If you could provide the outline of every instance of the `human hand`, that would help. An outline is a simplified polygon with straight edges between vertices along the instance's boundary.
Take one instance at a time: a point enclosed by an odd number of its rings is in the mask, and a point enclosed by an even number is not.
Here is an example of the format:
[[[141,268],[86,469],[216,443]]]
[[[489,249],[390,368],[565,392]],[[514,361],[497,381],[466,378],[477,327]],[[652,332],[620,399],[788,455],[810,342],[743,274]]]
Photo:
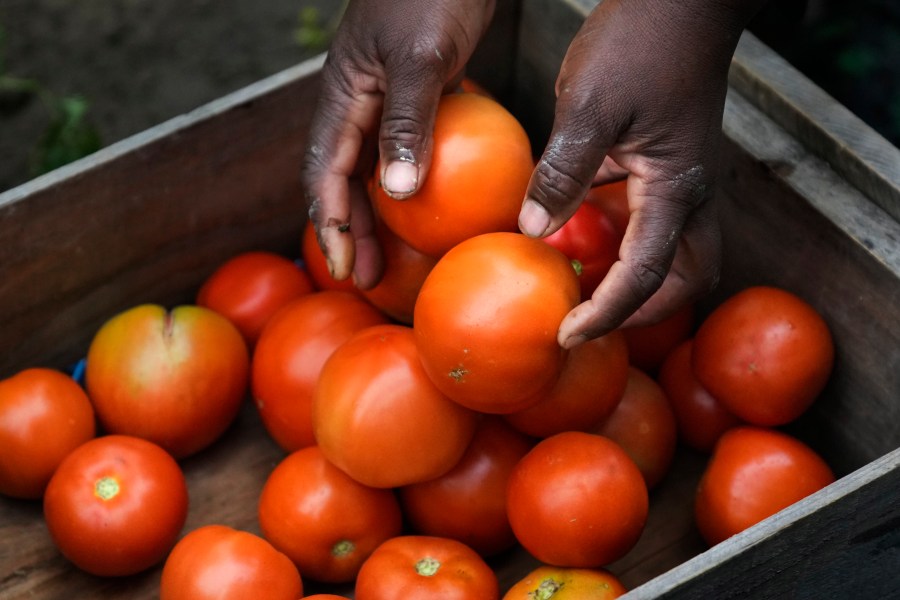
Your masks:
[[[388,194],[402,200],[415,193],[430,167],[433,124],[440,94],[456,87],[462,77],[463,69],[493,16],[494,0],[471,0],[398,2],[394,0],[357,0],[349,2],[322,71],[320,96],[311,125],[302,167],[302,177],[309,214],[333,277],[339,281],[351,276],[361,290],[374,286],[380,278],[384,261],[376,238],[372,210],[365,189],[367,179],[380,154],[382,167],[380,178]]]
[[[712,288],[717,283],[720,261],[720,233],[712,200],[729,64],[742,29],[760,4],[761,0],[605,0],[590,14],[570,45],[557,81],[557,102],[553,131],[533,175],[520,216],[520,229],[537,238],[554,232],[575,212],[590,185],[626,177],[630,219],[618,259],[590,299],[572,310],[562,323],[557,337],[562,346],[569,347],[606,333],[620,325],[640,325],[658,321]]]

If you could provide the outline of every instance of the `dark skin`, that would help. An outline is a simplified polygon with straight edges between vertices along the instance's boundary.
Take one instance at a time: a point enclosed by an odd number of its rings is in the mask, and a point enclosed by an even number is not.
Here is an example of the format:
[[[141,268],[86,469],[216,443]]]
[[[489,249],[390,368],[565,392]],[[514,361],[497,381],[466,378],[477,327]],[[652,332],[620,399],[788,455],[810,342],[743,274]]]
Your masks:
[[[590,186],[626,177],[630,220],[617,262],[589,300],[574,308],[559,326],[558,341],[565,348],[605,334],[619,326],[636,326],[659,321],[714,288],[719,275],[721,244],[713,197],[728,67],[740,34],[763,0],[603,0],[587,18],[570,45],[558,77],[554,127],[529,184],[518,222],[524,234],[541,238],[557,230],[575,212]],[[434,118],[439,96],[457,86],[469,58],[492,18],[495,3],[483,0],[430,1],[360,0],[349,3],[324,67],[322,95],[311,125],[302,173],[309,213],[335,279],[351,277],[363,289],[373,286],[381,276],[383,261],[374,233],[372,210],[365,192],[365,180],[380,154],[384,166],[380,177],[387,192],[399,201],[415,201],[414,192],[427,176]]]

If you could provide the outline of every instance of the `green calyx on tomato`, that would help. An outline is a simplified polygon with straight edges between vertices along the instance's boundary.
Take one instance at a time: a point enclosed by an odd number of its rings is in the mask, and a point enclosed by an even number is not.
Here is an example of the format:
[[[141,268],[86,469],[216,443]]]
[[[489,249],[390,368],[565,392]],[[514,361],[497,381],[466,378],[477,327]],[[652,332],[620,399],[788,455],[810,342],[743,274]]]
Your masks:
[[[582,262],[577,259],[571,259],[571,264],[577,276],[581,277],[584,271],[584,267]]]
[[[338,558],[342,558],[353,554],[356,549],[355,544],[349,540],[342,540],[334,545],[332,549],[332,555]]]
[[[417,574],[428,577],[434,576],[439,570],[441,566],[441,562],[435,558],[429,557],[425,557],[416,562],[415,569]]]
[[[554,596],[560,589],[564,587],[565,583],[557,581],[551,578],[543,579],[538,587],[533,592],[529,593],[529,598],[533,598],[535,600],[548,600]]]
[[[104,476],[97,480],[94,487],[94,492],[97,497],[104,501],[108,501],[116,497],[120,491],[120,487],[119,483],[115,478],[108,476]]]

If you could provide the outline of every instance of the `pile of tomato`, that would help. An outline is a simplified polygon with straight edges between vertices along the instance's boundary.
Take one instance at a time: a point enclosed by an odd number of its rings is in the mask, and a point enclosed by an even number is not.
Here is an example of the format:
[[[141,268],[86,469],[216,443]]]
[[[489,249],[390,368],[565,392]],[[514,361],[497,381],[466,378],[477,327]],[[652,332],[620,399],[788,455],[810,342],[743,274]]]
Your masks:
[[[368,184],[386,269],[379,285],[365,291],[333,278],[309,224],[297,260],[263,251],[241,253],[221,265],[201,286],[194,305],[172,308],[142,304],[112,317],[96,333],[86,353],[83,382],[51,368],[31,367],[0,383],[0,494],[42,500],[47,527],[60,552],[79,568],[99,576],[128,576],[162,563],[161,599],[251,598],[262,588],[271,600],[303,598],[303,580],[354,586],[356,599],[614,598],[626,589],[607,566],[631,552],[645,528],[651,491],[666,477],[679,443],[709,456],[696,493],[696,526],[712,546],[833,482],[831,468],[808,446],[785,431],[821,394],[833,367],[834,345],[826,323],[810,304],[789,291],[760,285],[736,293],[699,321],[691,305],[655,326],[617,331],[564,351],[555,337],[562,317],[591,294],[615,260],[629,218],[624,183],[596,187],[562,230],[540,241],[517,233],[517,212],[534,163],[527,136],[513,116],[485,94],[461,93],[443,98],[436,121],[433,165],[421,193],[401,203],[386,196],[375,173]],[[270,438],[285,452],[258,494],[259,535],[218,524],[184,532],[190,494],[179,461],[206,449],[231,425],[248,394]],[[502,592],[489,560],[516,546],[522,546],[542,566]]]

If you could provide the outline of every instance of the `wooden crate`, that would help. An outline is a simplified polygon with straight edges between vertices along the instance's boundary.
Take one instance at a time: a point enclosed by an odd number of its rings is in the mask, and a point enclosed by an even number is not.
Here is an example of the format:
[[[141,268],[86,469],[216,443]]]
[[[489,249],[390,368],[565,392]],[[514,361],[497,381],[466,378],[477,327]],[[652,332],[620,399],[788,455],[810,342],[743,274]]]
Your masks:
[[[682,449],[669,476],[651,495],[651,517],[637,548],[610,567],[632,590],[628,598],[827,598],[850,594],[858,598],[900,598],[900,327],[900,153],[748,34],[736,54],[725,115],[719,196],[725,239],[725,264],[721,286],[704,307],[750,284],[774,284],[800,293],[825,316],[837,340],[837,365],[825,394],[792,430],[822,453],[841,477],[835,484],[713,548],[706,550],[691,521],[693,492],[705,457]],[[305,215],[297,175],[321,65],[321,56],[106,149],[88,158],[0,195],[0,315],[0,378],[31,365],[66,367],[82,357],[95,330],[112,314],[141,302],[190,303],[200,282],[224,259],[244,249],[265,248],[296,256]],[[525,0],[500,3],[495,24],[472,64],[471,74],[486,83],[527,125],[537,143],[546,136],[552,115],[553,85],[566,45],[593,3],[587,1]],[[122,579],[98,579],[72,568],[53,547],[42,520],[40,503],[0,498],[0,596],[4,598],[156,598],[160,568]],[[234,426],[212,448],[183,461],[192,499],[186,531],[211,522],[259,532],[255,506],[262,483],[284,454],[268,439],[249,400]],[[505,588],[537,563],[519,549],[493,560]],[[349,595],[350,588],[321,588],[309,581],[308,592],[330,590]]]

